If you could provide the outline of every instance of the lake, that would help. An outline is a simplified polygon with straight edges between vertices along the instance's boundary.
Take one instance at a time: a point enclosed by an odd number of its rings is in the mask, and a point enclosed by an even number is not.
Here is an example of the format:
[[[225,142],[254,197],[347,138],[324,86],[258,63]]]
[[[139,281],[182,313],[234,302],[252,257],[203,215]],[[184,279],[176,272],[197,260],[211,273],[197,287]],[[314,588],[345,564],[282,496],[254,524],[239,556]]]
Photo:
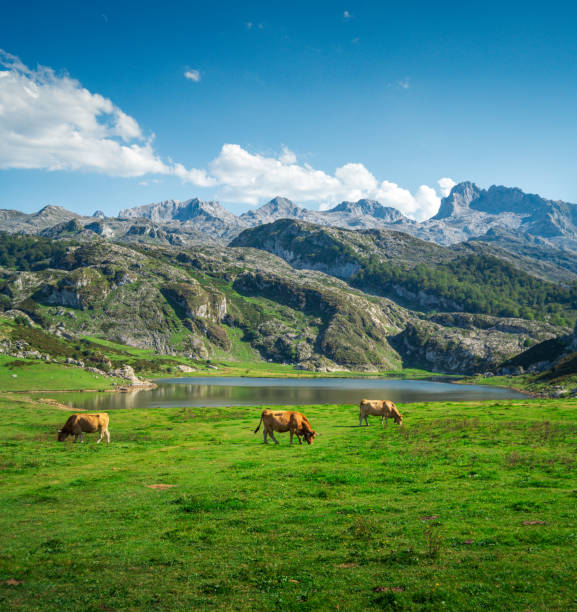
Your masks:
[[[136,391],[127,393],[71,393],[52,395],[55,399],[70,404],[79,409],[98,411],[135,408],[186,406],[196,407],[329,404],[358,404],[362,398],[373,399],[388,399],[398,403],[429,401],[472,401],[518,399],[527,399],[526,395],[510,389],[476,385],[460,385],[436,381],[351,378],[318,378],[314,379],[207,377],[154,380],[159,385],[157,389]]]

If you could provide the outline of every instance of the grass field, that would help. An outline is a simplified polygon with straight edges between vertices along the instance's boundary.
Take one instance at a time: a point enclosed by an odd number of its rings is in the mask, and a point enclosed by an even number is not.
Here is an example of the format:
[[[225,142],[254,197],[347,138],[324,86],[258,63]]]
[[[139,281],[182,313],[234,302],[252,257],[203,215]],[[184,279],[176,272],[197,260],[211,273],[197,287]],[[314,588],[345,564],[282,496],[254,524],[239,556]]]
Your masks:
[[[261,434],[253,435],[261,408],[159,409],[111,412],[111,445],[96,445],[91,435],[85,444],[56,443],[55,429],[63,424],[69,413],[24,397],[4,393],[0,399],[0,609],[131,610],[164,609],[310,610],[317,609],[366,610],[568,610],[577,608],[577,484],[576,480],[577,400],[533,400],[494,403],[416,404],[401,406],[406,426],[358,428],[356,406],[301,407],[321,435],[312,446],[289,446],[287,434],[278,436],[282,444],[263,446]]]

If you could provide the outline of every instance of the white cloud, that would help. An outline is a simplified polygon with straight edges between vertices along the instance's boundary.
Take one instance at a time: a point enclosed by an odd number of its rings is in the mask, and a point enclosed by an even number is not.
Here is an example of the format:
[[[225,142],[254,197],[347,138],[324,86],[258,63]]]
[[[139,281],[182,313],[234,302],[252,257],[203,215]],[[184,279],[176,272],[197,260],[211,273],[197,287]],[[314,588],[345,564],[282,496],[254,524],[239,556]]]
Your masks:
[[[414,193],[386,180],[380,182],[362,163],[348,163],[336,169],[334,175],[315,169],[307,164],[297,164],[296,156],[284,146],[279,156],[271,157],[250,153],[237,144],[224,144],[220,153],[210,164],[207,178],[213,177],[219,188],[218,196],[222,201],[257,205],[277,195],[281,195],[301,203],[316,203],[324,211],[344,200],[375,199],[385,205],[395,207],[411,218],[422,220],[434,215],[440,206],[440,197],[434,188],[423,185]]]
[[[180,178],[184,182],[189,182],[201,187],[208,187],[216,185],[217,181],[213,178],[209,176],[205,170],[192,168],[188,170],[180,163],[175,163],[172,167],[172,171],[171,173]]]
[[[347,10],[346,9],[343,13],[343,17],[345,20],[349,20],[352,16],[350,12]]]
[[[393,82],[389,82],[387,85],[389,88],[396,89],[408,90],[411,86],[411,81],[410,77],[406,77]]]
[[[438,180],[438,184],[440,188],[441,194],[443,197],[447,197],[450,193],[452,189],[456,184],[456,182],[450,178],[445,177]]]
[[[200,82],[201,78],[201,74],[198,70],[194,69],[187,69],[184,74],[185,78],[192,81],[197,83]]]
[[[284,145],[281,148],[281,154],[279,157],[279,161],[284,164],[292,164],[296,163],[297,159],[295,153],[293,152]]]
[[[284,145],[279,155],[272,156],[250,153],[237,144],[225,144],[218,155],[205,169],[187,168],[180,163],[161,159],[152,146],[152,135],[146,138],[137,122],[106,98],[83,88],[79,82],[66,75],[58,75],[48,68],[28,69],[19,59],[0,50],[0,169],[17,168],[95,172],[117,177],[142,177],[148,175],[168,175],[202,188],[216,188],[216,195],[225,202],[260,204],[277,195],[285,196],[301,203],[312,203],[325,210],[344,200],[373,199],[398,209],[411,218],[423,220],[436,213],[440,204],[440,196],[434,188],[422,184],[414,193],[386,180],[379,181],[362,163],[347,163],[339,167],[331,174],[297,161],[297,155]],[[438,182],[441,194],[446,195],[455,183],[445,176]]]
[[[79,82],[66,75],[57,75],[51,68],[41,67],[32,71],[16,57],[0,50],[0,76],[0,170],[8,168],[87,171],[122,177],[135,177],[151,174],[175,175],[201,186],[213,183],[202,170],[187,170],[179,164],[166,163],[155,152],[152,145],[152,136],[145,138],[136,120],[125,113],[110,100],[83,88]]]

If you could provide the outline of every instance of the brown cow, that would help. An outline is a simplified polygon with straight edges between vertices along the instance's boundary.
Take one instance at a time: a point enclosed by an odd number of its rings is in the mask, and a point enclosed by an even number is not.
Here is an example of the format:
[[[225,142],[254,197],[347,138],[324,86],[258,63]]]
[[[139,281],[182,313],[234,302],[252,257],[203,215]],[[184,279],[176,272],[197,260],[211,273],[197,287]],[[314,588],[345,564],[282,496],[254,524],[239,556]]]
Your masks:
[[[104,433],[108,444],[110,441],[110,435],[108,430],[109,418],[108,413],[88,414],[79,413],[71,415],[62,429],[58,430],[58,441],[64,441],[70,435],[74,435],[74,443],[79,438],[83,443],[83,433],[90,433],[99,432],[99,436],[97,443],[101,441]]]
[[[296,435],[300,444],[302,444],[301,435],[308,444],[312,444],[317,433],[313,430],[307,418],[302,413],[294,411],[280,411],[264,410],[261,415],[261,419],[254,433],[257,433],[262,423],[263,429],[264,443],[267,443],[267,436],[270,436],[275,443],[279,443],[274,436],[274,432],[290,432],[290,444],[293,444],[293,435]]]
[[[402,424],[402,416],[392,401],[384,400],[371,400],[363,399],[360,403],[360,421],[359,426],[363,426],[363,418],[367,427],[368,425],[367,415],[372,415],[381,416],[381,426],[384,419],[386,425],[388,425],[388,418],[392,418],[398,425]]]

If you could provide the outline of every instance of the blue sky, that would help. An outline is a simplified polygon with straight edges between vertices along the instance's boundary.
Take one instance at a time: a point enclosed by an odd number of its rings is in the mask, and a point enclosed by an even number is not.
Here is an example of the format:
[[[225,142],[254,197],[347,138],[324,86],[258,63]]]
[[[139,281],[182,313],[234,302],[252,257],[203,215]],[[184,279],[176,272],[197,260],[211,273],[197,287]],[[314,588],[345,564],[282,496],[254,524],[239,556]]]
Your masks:
[[[0,207],[31,212],[50,202],[87,214],[98,208],[112,215],[122,208],[167,199],[216,198],[236,213],[281,194],[312,207],[328,207],[341,200],[368,196],[396,206],[417,219],[431,215],[451,182],[438,179],[472,180],[483,186],[503,184],[577,203],[577,28],[577,4],[573,2],[186,2],[116,2],[4,2],[0,24],[0,48],[4,50],[4,78],[0,78]]]

